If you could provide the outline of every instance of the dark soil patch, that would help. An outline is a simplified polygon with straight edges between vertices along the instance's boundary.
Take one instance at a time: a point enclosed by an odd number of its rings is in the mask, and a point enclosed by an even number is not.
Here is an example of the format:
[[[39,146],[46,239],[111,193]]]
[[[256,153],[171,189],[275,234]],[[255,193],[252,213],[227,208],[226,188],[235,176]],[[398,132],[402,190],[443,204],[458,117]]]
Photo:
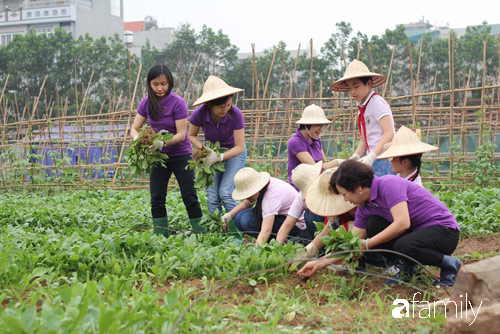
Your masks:
[[[461,256],[466,254],[470,254],[474,252],[481,253],[487,253],[500,252],[500,235],[490,235],[485,238],[472,237],[460,240],[454,255]]]

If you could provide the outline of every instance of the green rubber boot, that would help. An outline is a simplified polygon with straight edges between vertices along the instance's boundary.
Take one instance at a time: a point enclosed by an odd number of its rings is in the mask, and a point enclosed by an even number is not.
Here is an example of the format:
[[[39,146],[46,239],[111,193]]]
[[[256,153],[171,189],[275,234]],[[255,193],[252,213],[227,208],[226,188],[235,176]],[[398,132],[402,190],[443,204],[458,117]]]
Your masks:
[[[233,241],[238,244],[242,244],[243,242],[243,236],[239,229],[237,228],[235,224],[235,220],[233,218],[228,224],[228,235],[233,237]]]
[[[205,228],[198,224],[201,220],[201,216],[200,218],[195,218],[189,219],[191,226],[193,230],[196,234],[206,233],[206,232]]]
[[[162,217],[160,218],[153,218],[154,233],[157,234],[161,234],[165,237],[167,238],[169,236],[168,225],[168,218],[166,217]]]

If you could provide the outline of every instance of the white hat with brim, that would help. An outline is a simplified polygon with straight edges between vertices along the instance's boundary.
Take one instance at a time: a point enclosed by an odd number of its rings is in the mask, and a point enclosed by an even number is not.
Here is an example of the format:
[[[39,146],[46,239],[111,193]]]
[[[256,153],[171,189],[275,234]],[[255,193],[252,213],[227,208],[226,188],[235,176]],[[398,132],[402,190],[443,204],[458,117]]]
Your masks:
[[[291,179],[294,185],[300,189],[302,198],[304,199],[307,191],[309,187],[312,183],[320,174],[322,170],[322,163],[324,162],[320,161],[314,164],[310,164],[304,163],[300,164],[293,169]]]
[[[320,106],[313,104],[305,108],[300,119],[296,122],[296,124],[300,124],[313,125],[319,124],[323,125],[332,123],[325,116],[324,111]]]
[[[336,216],[347,212],[356,206],[355,205],[344,200],[343,196],[338,194],[333,193],[330,189],[330,181],[333,174],[337,168],[332,168],[324,171],[320,176],[315,179],[307,190],[306,199],[305,199],[307,208],[314,213],[321,216]]]
[[[333,91],[348,91],[345,81],[351,79],[365,77],[371,77],[372,81],[372,87],[376,87],[382,84],[386,81],[386,77],[380,74],[370,71],[366,65],[362,62],[358,60],[353,60],[347,67],[344,76],[338,80],[333,83],[329,88]]]
[[[216,99],[234,94],[243,91],[244,89],[237,88],[230,86],[218,77],[211,75],[207,78],[204,84],[203,90],[203,94],[194,102],[193,107]]]
[[[392,142],[385,152],[378,156],[377,159],[383,159],[395,157],[411,155],[423,153],[433,151],[438,149],[438,147],[424,143],[419,139],[417,134],[413,131],[405,126],[401,126],[394,136]]]
[[[233,199],[237,200],[241,200],[246,199],[252,196],[261,190],[269,183],[270,179],[270,174],[266,172],[258,172],[250,167],[244,167],[237,172],[234,177],[234,183],[235,187],[232,193]]]

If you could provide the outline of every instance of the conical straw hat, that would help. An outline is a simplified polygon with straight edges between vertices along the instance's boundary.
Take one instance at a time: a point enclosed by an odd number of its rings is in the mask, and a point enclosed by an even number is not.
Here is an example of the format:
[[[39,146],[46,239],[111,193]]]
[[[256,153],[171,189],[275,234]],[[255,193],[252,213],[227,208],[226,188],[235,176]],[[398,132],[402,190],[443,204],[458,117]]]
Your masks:
[[[242,200],[250,197],[258,192],[264,188],[268,183],[270,179],[270,174],[266,172],[258,172],[250,167],[244,167],[237,172],[234,177],[234,181],[235,187],[232,194],[233,199],[238,200]]]
[[[322,124],[330,124],[331,122],[325,117],[324,110],[320,107],[318,105],[312,104],[305,108],[300,119],[295,123],[298,124],[305,124],[309,125]]]
[[[304,163],[300,164],[293,169],[291,178],[294,185],[300,189],[303,200],[304,199],[309,186],[310,186],[314,179],[315,179],[320,175],[322,168],[322,161],[320,161],[315,164],[310,164]]]
[[[410,129],[404,126],[402,126],[395,134],[391,144],[387,149],[387,150],[377,157],[378,159],[382,159],[401,156],[412,155],[436,150],[439,148],[425,143],[421,141],[416,133]]]
[[[230,86],[217,76],[210,75],[205,82],[203,89],[203,93],[200,98],[198,98],[192,106],[196,106],[219,98],[237,93],[243,91],[244,89],[237,88]]]
[[[347,91],[345,81],[349,79],[364,77],[372,77],[372,87],[376,87],[382,84],[386,81],[386,77],[382,75],[377,73],[371,72],[368,68],[364,63],[360,61],[355,59],[347,67],[344,76],[340,79],[334,82],[329,88],[334,91]]]
[[[321,216],[334,216],[342,214],[350,210],[355,207],[355,205],[344,200],[343,195],[335,194],[330,190],[330,181],[333,174],[337,168],[325,170],[320,176],[316,178],[307,190],[306,199],[306,205],[311,212]]]

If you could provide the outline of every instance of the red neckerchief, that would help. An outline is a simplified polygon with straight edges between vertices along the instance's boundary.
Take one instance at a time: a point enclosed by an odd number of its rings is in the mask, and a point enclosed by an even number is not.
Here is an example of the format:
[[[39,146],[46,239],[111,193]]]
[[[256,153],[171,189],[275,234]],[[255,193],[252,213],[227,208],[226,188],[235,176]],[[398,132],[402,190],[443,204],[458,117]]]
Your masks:
[[[338,216],[339,226],[339,227],[343,225],[347,232],[349,229],[348,222],[353,220],[349,212],[347,212]],[[329,219],[328,215],[327,217],[324,218],[324,224],[326,225],[328,223]]]
[[[357,107],[360,113],[358,117],[358,128],[360,132],[360,135],[363,135],[368,152],[370,152],[370,149],[367,140],[366,129],[366,125],[364,115],[365,110],[368,104],[373,96],[378,95],[375,91],[366,102],[364,105],[358,105]]]
[[[415,172],[408,180],[411,182],[415,181],[419,174],[416,170]]]

